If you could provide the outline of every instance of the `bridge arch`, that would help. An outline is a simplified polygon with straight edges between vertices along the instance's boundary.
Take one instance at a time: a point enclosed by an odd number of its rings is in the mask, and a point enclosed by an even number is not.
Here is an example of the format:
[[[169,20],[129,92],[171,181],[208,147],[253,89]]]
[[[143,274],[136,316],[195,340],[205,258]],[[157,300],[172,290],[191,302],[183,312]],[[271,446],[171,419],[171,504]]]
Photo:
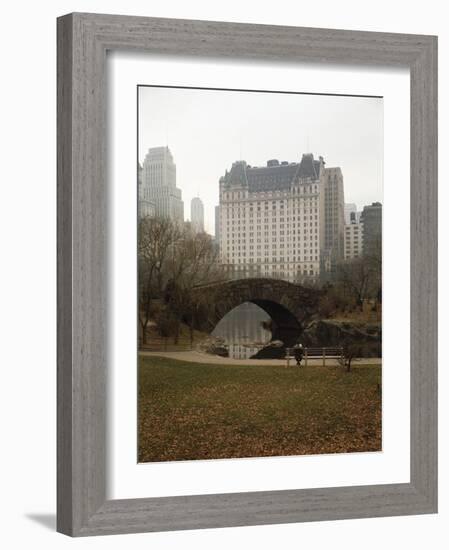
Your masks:
[[[273,322],[272,340],[282,340],[286,346],[293,345],[302,331],[306,321],[316,314],[319,300],[322,291],[305,287],[282,280],[263,278],[255,278],[226,281],[195,287],[193,291],[197,300],[207,305],[208,318],[204,320],[203,330],[211,332],[220,320],[230,311],[245,302],[253,303],[261,308],[269,315]]]

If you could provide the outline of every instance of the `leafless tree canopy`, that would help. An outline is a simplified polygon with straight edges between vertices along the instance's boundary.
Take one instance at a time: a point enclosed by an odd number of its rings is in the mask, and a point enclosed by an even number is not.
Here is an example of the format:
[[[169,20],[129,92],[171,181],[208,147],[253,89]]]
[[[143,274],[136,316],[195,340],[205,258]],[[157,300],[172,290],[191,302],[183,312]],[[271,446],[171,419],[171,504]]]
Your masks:
[[[358,258],[340,263],[338,267],[337,279],[337,283],[341,285],[344,294],[352,297],[356,300],[357,304],[362,304],[363,300],[368,299],[381,299],[382,273],[382,260],[381,245],[380,240],[371,246],[369,252]]]
[[[188,224],[180,225],[168,219],[144,217],[139,224],[138,254],[139,272],[139,320],[144,344],[147,326],[151,318],[160,316],[164,326],[169,325],[176,335],[182,318],[190,325],[192,333],[195,317],[199,315],[201,308],[206,306],[197,299],[193,300],[191,290],[195,286],[223,278],[218,258],[218,250],[209,235],[203,232],[195,232]],[[173,327],[176,323],[175,318],[179,326]]]

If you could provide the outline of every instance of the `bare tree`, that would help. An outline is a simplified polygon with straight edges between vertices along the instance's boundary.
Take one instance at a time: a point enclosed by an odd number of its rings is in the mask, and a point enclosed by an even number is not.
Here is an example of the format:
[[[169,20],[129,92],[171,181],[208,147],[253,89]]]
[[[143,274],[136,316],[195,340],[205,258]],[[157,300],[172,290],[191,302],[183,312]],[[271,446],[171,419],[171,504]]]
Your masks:
[[[184,231],[182,237],[175,245],[175,252],[172,257],[170,272],[171,276],[166,289],[165,301],[174,313],[181,319],[189,325],[191,344],[194,338],[194,327],[198,325],[201,317],[206,317],[209,305],[203,301],[200,293],[191,291],[197,286],[222,279],[224,275],[223,270],[219,262],[218,251],[209,235],[205,233],[194,233],[188,225]]]
[[[164,347],[166,351],[167,345],[168,339],[176,330],[179,324],[179,320],[175,317],[171,311],[167,309],[163,309],[158,312],[156,319],[157,325],[157,331],[164,340]]]
[[[162,305],[170,310],[171,315],[178,320],[177,324],[171,321],[170,326],[175,343],[178,343],[181,321],[189,323],[192,342],[194,334],[193,328],[205,307],[197,293],[193,296],[192,290],[195,286],[223,278],[223,271],[218,259],[218,250],[210,236],[205,233],[195,233],[188,224],[181,225],[168,219],[152,218],[146,217],[141,220],[139,226],[139,248],[138,252],[139,270],[139,319],[142,343],[146,344],[146,331],[151,318],[155,316],[157,308]],[[166,319],[162,317],[163,324],[167,325]]]
[[[361,344],[349,341],[345,341],[343,344],[343,352],[341,362],[342,366],[345,366],[347,372],[350,372],[351,370],[352,361],[357,358],[362,357],[363,351]]]
[[[355,299],[358,306],[361,307],[364,299],[370,296],[374,279],[375,279],[375,271],[369,261],[366,258],[362,257],[340,263],[338,267],[338,281],[342,286],[345,293],[350,295]]]
[[[141,337],[144,344],[146,343],[146,330],[152,314],[152,306],[154,300],[161,297],[164,284],[164,275],[166,271],[166,266],[171,245],[179,239],[180,235],[180,231],[179,226],[167,219],[153,218],[145,217],[139,221],[138,244],[139,293],[139,321],[141,329]]]
[[[189,226],[186,226],[181,237],[175,245],[174,253],[172,257],[171,274],[172,280],[179,286],[188,289],[201,284],[216,280],[222,276],[222,269],[219,263],[218,250],[214,245],[211,237],[205,233],[196,233],[191,230]]]

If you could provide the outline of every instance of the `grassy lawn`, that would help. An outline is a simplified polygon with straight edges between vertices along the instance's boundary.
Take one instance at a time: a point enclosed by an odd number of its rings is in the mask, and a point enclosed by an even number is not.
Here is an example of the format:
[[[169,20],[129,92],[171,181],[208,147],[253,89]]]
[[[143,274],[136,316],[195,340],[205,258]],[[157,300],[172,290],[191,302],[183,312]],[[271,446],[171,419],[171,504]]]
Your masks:
[[[139,462],[202,459],[372,451],[381,451],[381,397],[378,387],[381,381],[381,366],[354,366],[352,372],[348,373],[340,367],[283,367],[255,365],[245,366],[196,364],[158,357],[139,357]]]

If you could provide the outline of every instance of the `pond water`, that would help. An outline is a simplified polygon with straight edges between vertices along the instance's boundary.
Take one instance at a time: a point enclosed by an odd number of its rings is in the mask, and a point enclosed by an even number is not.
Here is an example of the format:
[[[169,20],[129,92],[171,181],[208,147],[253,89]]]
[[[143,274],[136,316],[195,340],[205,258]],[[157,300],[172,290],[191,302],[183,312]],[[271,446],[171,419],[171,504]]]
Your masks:
[[[271,338],[271,331],[263,327],[263,323],[270,322],[270,317],[266,312],[255,304],[246,302],[232,310],[219,322],[212,333],[213,336],[224,339],[229,348],[229,357],[239,359],[246,359],[252,356],[269,342]]]

